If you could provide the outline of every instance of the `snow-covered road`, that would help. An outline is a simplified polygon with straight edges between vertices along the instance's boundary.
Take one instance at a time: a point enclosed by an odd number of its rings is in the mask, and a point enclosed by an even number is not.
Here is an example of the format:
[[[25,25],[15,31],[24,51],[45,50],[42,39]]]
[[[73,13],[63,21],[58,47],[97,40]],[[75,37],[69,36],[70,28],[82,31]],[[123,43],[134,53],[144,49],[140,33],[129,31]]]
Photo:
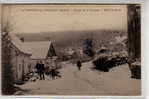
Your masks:
[[[141,80],[134,79],[130,78],[130,73],[127,65],[123,65],[119,67],[116,67],[110,70],[110,72],[101,72],[91,69],[92,65],[90,62],[86,63],[83,63],[82,70],[80,71],[78,71],[77,67],[73,64],[64,62],[64,63],[62,64],[66,66],[60,70],[62,77],[54,80],[50,79],[50,77],[46,76],[46,80],[38,80],[34,82],[27,82],[26,84],[18,86],[18,87],[23,90],[15,92],[16,95],[22,94],[25,95],[140,95],[141,93]]]

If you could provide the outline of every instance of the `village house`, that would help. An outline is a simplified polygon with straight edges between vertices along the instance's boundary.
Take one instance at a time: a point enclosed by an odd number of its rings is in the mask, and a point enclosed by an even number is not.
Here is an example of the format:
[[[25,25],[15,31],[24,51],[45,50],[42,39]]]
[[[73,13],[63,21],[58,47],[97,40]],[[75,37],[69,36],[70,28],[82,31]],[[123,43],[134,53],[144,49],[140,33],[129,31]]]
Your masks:
[[[65,53],[68,59],[72,59],[75,53],[74,49],[72,48],[66,48],[65,51]]]
[[[53,59],[56,60],[57,58],[55,50],[51,41],[40,41],[28,42],[24,42],[24,40],[19,38],[14,34],[12,34],[10,35],[11,41],[11,61],[13,72],[13,76],[15,83],[17,83],[24,80],[25,75],[27,75],[27,74],[35,71],[35,67],[37,62],[42,61],[45,65],[45,67],[49,67],[53,63]]]
[[[24,44],[15,34],[11,34],[10,37],[11,43],[11,47],[10,45],[11,49],[11,62],[13,73],[14,83],[17,83],[24,80],[24,76],[31,72],[32,71],[31,68],[31,58],[30,58],[32,54],[31,53],[31,49],[24,45]]]
[[[26,45],[30,48],[32,49],[32,54],[31,58],[32,64],[32,69],[36,70],[35,69],[36,63],[42,61],[45,65],[45,67],[49,67],[52,61],[52,59],[57,57],[56,54],[55,50],[51,41],[34,41],[32,42],[25,42],[25,46]]]

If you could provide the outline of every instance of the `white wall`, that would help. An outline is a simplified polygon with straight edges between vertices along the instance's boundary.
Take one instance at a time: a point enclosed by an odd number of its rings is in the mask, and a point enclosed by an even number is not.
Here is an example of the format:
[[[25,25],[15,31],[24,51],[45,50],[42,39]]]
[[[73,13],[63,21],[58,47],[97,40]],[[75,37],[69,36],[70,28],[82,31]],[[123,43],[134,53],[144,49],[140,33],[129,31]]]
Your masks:
[[[20,52],[19,51],[16,47],[12,46],[11,55],[12,57],[11,62],[13,71],[14,79],[15,81],[20,80],[22,80],[22,75],[25,74],[29,73],[29,67],[28,69],[29,65],[30,63],[31,65],[31,60],[29,56]],[[18,56],[16,56],[16,51],[18,51]]]

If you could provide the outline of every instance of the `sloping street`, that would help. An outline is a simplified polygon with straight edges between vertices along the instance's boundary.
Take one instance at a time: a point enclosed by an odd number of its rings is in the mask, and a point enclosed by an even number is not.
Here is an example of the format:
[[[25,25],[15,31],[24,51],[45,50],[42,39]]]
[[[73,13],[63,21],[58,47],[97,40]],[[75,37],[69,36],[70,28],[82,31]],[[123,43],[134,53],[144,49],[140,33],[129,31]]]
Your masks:
[[[141,80],[135,79],[130,78],[130,72],[128,67],[126,64],[113,68],[108,72],[103,72],[95,70],[94,70],[91,68],[92,66],[91,62],[89,62],[83,63],[83,65],[81,71],[78,71],[77,67],[75,65],[68,62],[64,62],[62,63],[63,67],[60,71],[62,77],[57,79],[53,80],[48,76],[47,75],[45,80],[37,80],[34,82],[32,82],[30,81],[22,85],[16,85],[22,90],[18,90],[15,94],[16,95],[140,95],[141,93],[141,88],[140,83],[141,85]]]

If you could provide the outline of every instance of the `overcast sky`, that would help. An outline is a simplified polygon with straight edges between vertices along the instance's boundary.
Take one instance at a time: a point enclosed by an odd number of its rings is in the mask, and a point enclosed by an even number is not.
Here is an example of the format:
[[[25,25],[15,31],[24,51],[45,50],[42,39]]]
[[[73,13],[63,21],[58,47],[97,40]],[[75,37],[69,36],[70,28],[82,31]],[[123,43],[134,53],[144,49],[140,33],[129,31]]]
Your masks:
[[[33,33],[48,32],[52,33],[53,32],[65,31],[82,30],[90,30],[109,29],[118,29],[127,30],[127,12],[126,5],[16,5],[6,5],[4,6],[3,15],[4,15],[3,20],[10,20],[13,27],[13,32],[16,33]]]

